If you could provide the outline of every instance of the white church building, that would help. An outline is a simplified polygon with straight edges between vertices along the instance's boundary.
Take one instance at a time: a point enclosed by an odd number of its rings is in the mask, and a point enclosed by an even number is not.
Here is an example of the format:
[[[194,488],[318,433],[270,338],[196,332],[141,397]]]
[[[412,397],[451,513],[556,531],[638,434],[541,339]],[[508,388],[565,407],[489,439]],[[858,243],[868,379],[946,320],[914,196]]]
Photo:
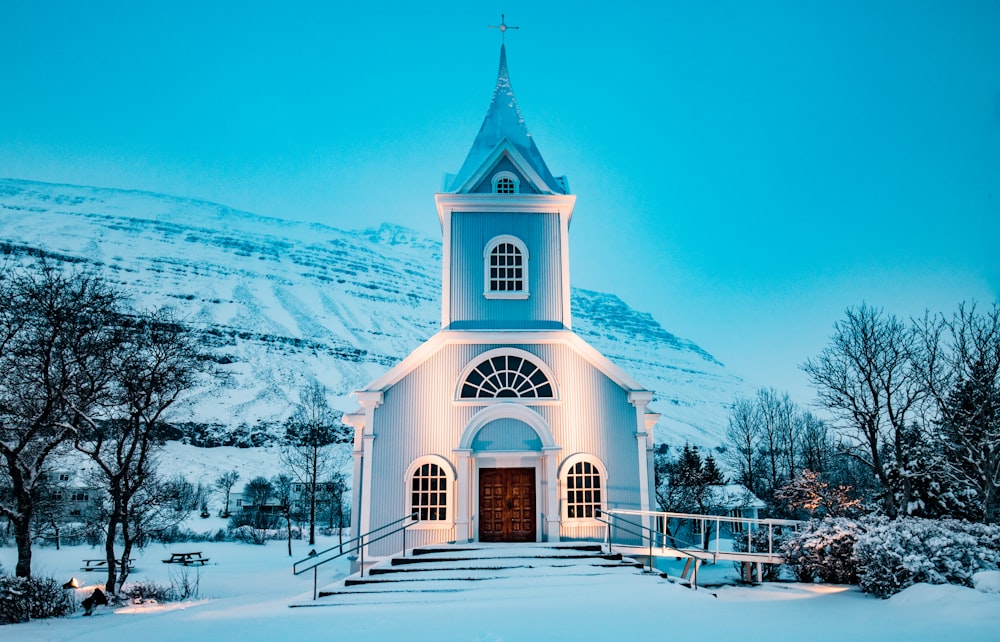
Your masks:
[[[383,376],[355,394],[362,408],[344,418],[355,429],[352,536],[363,534],[415,512],[420,521],[407,531],[407,547],[449,542],[545,542],[602,538],[605,526],[594,518],[607,509],[654,510],[652,428],[659,416],[648,409],[653,394],[571,331],[568,235],[575,202],[565,178],[553,176],[527,130],[510,86],[505,51],[501,46],[498,78],[488,113],[464,163],[435,197],[443,238],[442,309],[441,330]],[[399,552],[396,538],[370,544],[369,555],[380,556]]]

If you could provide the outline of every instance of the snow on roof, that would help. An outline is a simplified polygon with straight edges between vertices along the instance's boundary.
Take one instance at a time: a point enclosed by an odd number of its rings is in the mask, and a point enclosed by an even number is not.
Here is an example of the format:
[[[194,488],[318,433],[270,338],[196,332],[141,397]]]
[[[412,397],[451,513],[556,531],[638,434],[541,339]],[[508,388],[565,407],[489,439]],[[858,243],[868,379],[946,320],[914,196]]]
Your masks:
[[[536,187],[558,193],[566,193],[565,184],[553,177],[529,133],[516,101],[509,77],[504,44],[501,48],[498,76],[492,100],[482,126],[462,167],[449,184],[447,191],[457,191],[476,173],[489,158],[494,150],[506,140],[516,149],[538,174],[545,184]]]
[[[741,508],[766,508],[766,504],[743,485],[739,484],[727,484],[725,485],[713,485],[709,487],[709,491],[711,498],[710,504],[720,509],[730,510]]]

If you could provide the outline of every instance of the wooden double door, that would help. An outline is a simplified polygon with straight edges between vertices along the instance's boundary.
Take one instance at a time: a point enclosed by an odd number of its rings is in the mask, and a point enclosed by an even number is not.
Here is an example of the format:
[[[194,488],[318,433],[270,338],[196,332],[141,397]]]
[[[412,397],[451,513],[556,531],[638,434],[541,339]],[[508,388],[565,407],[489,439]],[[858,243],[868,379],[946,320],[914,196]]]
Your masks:
[[[536,538],[536,505],[535,468],[493,468],[479,470],[479,540],[485,542],[534,542]]]

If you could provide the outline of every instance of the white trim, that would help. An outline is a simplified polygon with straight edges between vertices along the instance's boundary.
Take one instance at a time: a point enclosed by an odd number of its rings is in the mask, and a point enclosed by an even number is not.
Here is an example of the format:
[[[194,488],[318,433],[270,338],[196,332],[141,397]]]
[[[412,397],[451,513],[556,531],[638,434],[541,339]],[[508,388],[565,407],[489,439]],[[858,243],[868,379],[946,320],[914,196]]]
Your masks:
[[[420,521],[409,528],[417,530],[437,530],[450,529],[456,524],[456,510],[455,506],[457,478],[457,472],[449,460],[437,454],[429,454],[416,458],[408,467],[404,476],[404,506],[411,511],[415,508],[411,505],[412,480],[413,476],[420,467],[425,464],[435,464],[443,470],[450,486],[446,490],[446,512],[447,516],[446,520]]]
[[[568,518],[568,489],[566,481],[566,477],[570,470],[576,463],[583,462],[589,463],[596,468],[601,480],[600,495],[601,495],[600,510],[602,514],[607,511],[608,491],[609,482],[607,469],[599,458],[589,453],[579,452],[566,457],[559,466],[557,473],[559,492],[560,506],[559,510],[563,525],[576,527],[597,526],[603,525],[603,523],[593,518]]]
[[[476,170],[471,173],[468,179],[455,189],[452,193],[462,193],[469,192],[485,179],[486,173],[497,164],[502,156],[506,155],[515,168],[540,192],[547,193],[553,193],[556,186],[551,186],[547,184],[533,167],[508,139],[504,138],[494,148]]]
[[[625,390],[638,393],[643,392],[652,397],[652,392],[645,389],[633,378],[573,332],[566,330],[547,330],[535,331],[513,330],[509,331],[495,330],[441,330],[419,346],[402,361],[361,391],[354,393],[384,391],[412,372],[441,349],[449,345],[487,344],[556,345],[565,345]]]
[[[541,440],[543,450],[557,448],[551,430],[544,418],[535,411],[520,404],[507,402],[487,406],[473,416],[464,429],[457,449],[466,450],[471,450],[473,441],[476,435],[485,425],[494,420],[507,418],[519,420],[526,424],[534,430]],[[524,451],[536,456],[541,456],[539,451]],[[489,452],[483,455],[494,456],[500,454]]]
[[[569,235],[568,230],[572,212],[571,210],[569,215],[560,218],[560,249],[562,312],[562,320],[563,324],[567,329],[571,329],[572,325],[571,300],[569,253]]]
[[[530,297],[529,274],[530,255],[526,244],[518,237],[503,233],[492,238],[485,244],[483,252],[484,282],[484,297],[488,299],[526,299]],[[491,267],[491,256],[496,247],[503,243],[513,244],[521,254],[522,258],[521,273],[522,288],[520,290],[496,291],[489,289],[492,282]]]
[[[520,178],[513,172],[507,170],[503,170],[494,174],[491,179],[492,193],[497,194],[511,195],[520,193]],[[513,184],[514,190],[512,193],[504,192],[502,193],[497,191],[497,185],[501,179],[509,179]]]
[[[576,195],[544,194],[533,194],[501,195],[485,193],[464,194],[438,193],[435,198],[441,224],[445,225],[446,213],[458,212],[517,213],[540,213],[564,215],[568,222],[572,215],[576,199]]]
[[[522,349],[510,347],[502,347],[486,351],[477,355],[469,361],[460,373],[455,383],[453,401],[458,405],[494,405],[498,403],[517,403],[535,405],[549,404],[559,401],[559,391],[555,376],[549,366],[536,355]],[[478,365],[497,356],[518,356],[528,361],[537,367],[547,379],[553,391],[553,397],[537,398],[533,397],[515,398],[487,398],[465,399],[461,397],[461,388],[469,375]]]

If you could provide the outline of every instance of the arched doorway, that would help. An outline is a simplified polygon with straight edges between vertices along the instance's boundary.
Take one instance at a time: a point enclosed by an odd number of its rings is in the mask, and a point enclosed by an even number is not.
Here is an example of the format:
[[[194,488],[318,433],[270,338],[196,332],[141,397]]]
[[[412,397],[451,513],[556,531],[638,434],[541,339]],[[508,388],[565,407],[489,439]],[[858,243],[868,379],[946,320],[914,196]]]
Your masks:
[[[560,448],[553,443],[550,431],[541,416],[520,404],[494,404],[476,414],[464,432],[460,448],[455,450],[459,457],[459,493],[468,509],[467,527],[470,539],[486,542],[531,542],[543,540],[557,540],[559,536],[558,522],[551,524],[543,523],[543,516],[558,516],[558,510],[548,508],[557,505],[558,498],[555,492],[555,464]],[[463,484],[462,470],[468,471]]]

